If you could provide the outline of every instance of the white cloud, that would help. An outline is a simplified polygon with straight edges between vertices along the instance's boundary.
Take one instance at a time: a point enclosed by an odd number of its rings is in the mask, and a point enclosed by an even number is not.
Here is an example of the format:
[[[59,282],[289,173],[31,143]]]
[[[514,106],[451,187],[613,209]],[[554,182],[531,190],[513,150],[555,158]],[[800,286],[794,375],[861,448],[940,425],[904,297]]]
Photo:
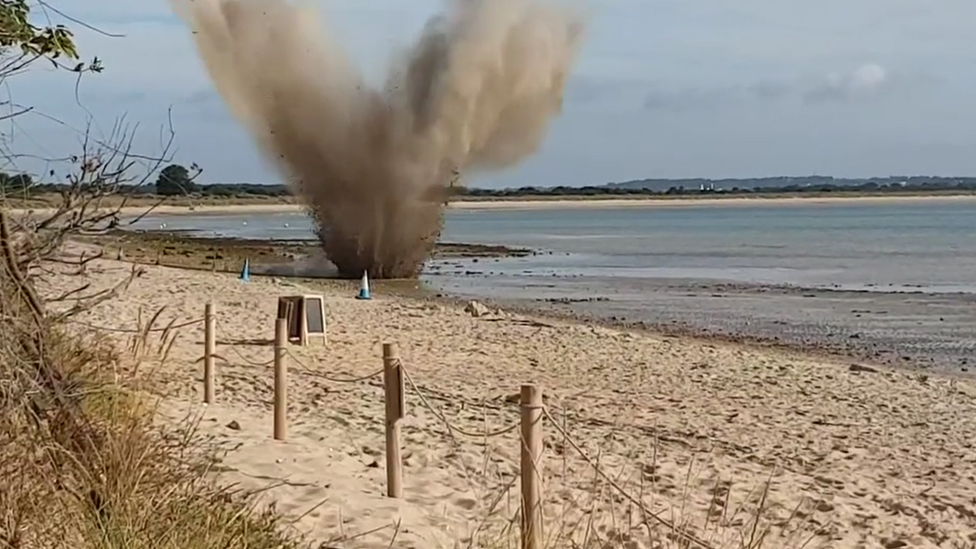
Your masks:
[[[829,102],[851,103],[878,100],[893,94],[910,91],[920,86],[935,84],[937,80],[919,75],[893,74],[879,64],[865,63],[847,72],[831,72],[821,76],[805,76],[793,79],[761,79],[748,84],[732,84],[708,86],[687,86],[678,88],[653,87],[644,98],[644,107],[651,110],[667,110],[680,111],[708,109],[741,105],[748,102],[764,104],[779,102],[810,104]]]
[[[892,80],[884,67],[874,63],[867,63],[858,67],[850,73],[832,73],[826,76],[823,80],[804,92],[803,97],[806,102],[839,101],[857,101],[878,98],[886,91],[891,89]]]

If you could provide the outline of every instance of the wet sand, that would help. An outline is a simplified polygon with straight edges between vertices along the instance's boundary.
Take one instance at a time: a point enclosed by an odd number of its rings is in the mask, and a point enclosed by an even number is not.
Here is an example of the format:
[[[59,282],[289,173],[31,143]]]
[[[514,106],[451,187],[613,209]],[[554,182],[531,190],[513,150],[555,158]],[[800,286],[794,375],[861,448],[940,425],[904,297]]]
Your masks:
[[[137,263],[221,272],[239,272],[247,259],[252,273],[285,276],[299,276],[311,278],[335,276],[335,268],[318,258],[321,254],[321,247],[313,240],[282,240],[276,241],[257,239],[200,237],[190,233],[159,231],[138,232],[134,231],[115,230],[103,235],[80,237],[76,240],[101,247],[106,256],[116,259],[121,258]],[[482,259],[501,257],[517,257],[531,254],[531,250],[503,246],[444,242],[437,245],[434,252],[435,260]]]
[[[780,346],[847,357],[877,364],[965,374],[976,370],[976,294],[935,294],[919,292],[847,291],[741,284],[699,280],[625,279],[522,278],[507,285],[482,274],[465,275],[455,266],[448,267],[450,275],[431,277],[431,284],[449,293],[484,298],[501,305],[614,324],[649,329],[656,332]]]
[[[846,291],[716,282],[711,280],[544,277],[501,277],[491,275],[491,262],[496,258],[527,255],[535,252],[517,248],[447,243],[440,245],[421,285],[414,281],[390,281],[381,283],[386,290],[409,295],[424,294],[452,302],[474,299],[526,313],[597,322],[610,326],[654,331],[658,333],[781,347],[879,365],[962,374],[976,373],[976,294],[938,294],[918,292]],[[138,263],[237,273],[247,258],[251,274],[311,279],[335,276],[334,268],[320,257],[314,241],[277,241],[198,237],[180,233],[121,231],[91,239],[114,258],[121,249],[125,258]]]
[[[421,284],[411,281],[381,283],[386,290],[404,294],[428,294],[452,302],[471,298],[527,313],[598,322],[609,326],[648,330],[659,333],[776,346],[880,365],[963,374],[976,373],[976,294],[945,294],[874,291],[844,291],[714,282],[709,280],[545,277],[504,277],[491,275],[491,263],[495,258],[532,254],[530,250],[496,246],[441,244]],[[334,276],[334,268],[319,257],[314,241],[274,242],[261,240],[217,239],[162,232],[133,233],[122,231],[92,240],[114,258],[120,249],[127,259],[138,263],[237,273],[248,258],[252,275],[271,275],[310,279]]]

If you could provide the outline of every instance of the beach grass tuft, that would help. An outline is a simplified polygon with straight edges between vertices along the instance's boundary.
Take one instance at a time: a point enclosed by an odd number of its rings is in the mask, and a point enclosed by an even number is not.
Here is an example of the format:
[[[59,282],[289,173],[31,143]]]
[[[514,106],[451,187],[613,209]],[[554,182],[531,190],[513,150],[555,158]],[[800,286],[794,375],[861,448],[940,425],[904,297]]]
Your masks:
[[[158,427],[152,397],[137,388],[135,370],[109,341],[86,334],[74,334],[54,315],[37,316],[25,302],[25,289],[4,272],[0,277],[0,543],[0,549],[59,548],[90,549],[283,549],[303,546],[299,537],[288,532],[272,508],[259,508],[254,494],[219,485],[212,473],[218,456],[196,434],[192,418],[188,418],[176,432]]]

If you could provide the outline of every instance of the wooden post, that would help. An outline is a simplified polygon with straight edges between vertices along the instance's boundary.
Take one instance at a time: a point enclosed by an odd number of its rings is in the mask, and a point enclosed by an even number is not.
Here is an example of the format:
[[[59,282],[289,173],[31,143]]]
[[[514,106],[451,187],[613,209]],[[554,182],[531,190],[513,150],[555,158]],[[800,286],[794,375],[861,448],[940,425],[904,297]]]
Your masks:
[[[521,461],[520,465],[521,479],[521,500],[522,520],[521,525],[522,549],[542,549],[542,527],[543,519],[541,511],[542,496],[541,473],[541,458],[543,447],[541,421],[543,413],[542,391],[534,385],[521,385]]]
[[[402,461],[400,439],[401,427],[400,423],[404,416],[403,379],[403,374],[396,344],[384,343],[383,347],[385,404],[386,420],[386,466],[388,489],[388,497],[395,498],[402,498]]]
[[[215,390],[214,386],[215,380],[215,360],[216,322],[213,303],[207,303],[205,306],[205,344],[204,367],[204,402],[211,405],[215,400]]]
[[[274,363],[274,419],[273,436],[275,440],[285,440],[287,425],[287,373],[285,361],[285,356],[287,341],[287,319],[278,318],[275,324]]]

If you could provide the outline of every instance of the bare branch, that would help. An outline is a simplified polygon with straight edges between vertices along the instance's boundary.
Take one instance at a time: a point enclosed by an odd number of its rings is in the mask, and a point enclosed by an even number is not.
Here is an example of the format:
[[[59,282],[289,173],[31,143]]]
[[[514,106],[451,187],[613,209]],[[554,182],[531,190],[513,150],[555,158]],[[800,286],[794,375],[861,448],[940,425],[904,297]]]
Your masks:
[[[42,0],[36,0],[39,6],[45,11],[50,11],[79,26],[107,37],[116,38],[124,38],[125,34],[120,34],[110,33],[69,15],[63,11]]]
[[[18,111],[3,115],[0,115],[0,121],[2,121],[14,118],[30,112],[34,110],[33,107],[25,107]]]
[[[104,36],[120,37],[84,23],[42,0],[38,0],[34,8],[48,18],[48,27],[40,28],[27,24],[18,31],[36,37],[37,45],[28,38],[8,37],[8,42],[21,45],[20,49],[0,49],[0,83],[9,91],[9,81],[43,59],[62,69],[75,74],[74,83],[75,104],[86,114],[84,127],[77,128],[55,116],[18,103],[8,96],[0,105],[7,112],[0,115],[0,120],[17,129],[15,120],[26,115],[37,116],[55,123],[78,136],[78,149],[75,155],[45,158],[10,150],[6,141],[0,157],[11,165],[20,157],[43,161],[46,165],[43,174],[35,174],[24,187],[23,198],[28,198],[31,185],[55,184],[59,196],[52,203],[36,211],[12,213],[10,198],[0,188],[0,283],[6,296],[13,289],[23,302],[22,309],[31,311],[38,328],[43,321],[59,320],[78,313],[116,295],[142,272],[135,269],[116,287],[92,293],[88,282],[80,281],[76,287],[59,288],[59,294],[43,301],[34,289],[37,276],[60,275],[84,275],[87,265],[99,257],[102,253],[89,253],[72,259],[63,253],[65,244],[78,235],[100,234],[121,225],[127,198],[122,191],[152,183],[162,167],[172,161],[175,138],[171,108],[167,110],[166,122],[160,129],[160,150],[155,156],[135,152],[134,142],[139,126],[123,115],[115,120],[107,132],[102,132],[93,115],[80,99],[80,86],[84,75],[99,72],[102,66],[96,57],[89,63],[79,62],[69,31],[51,21],[51,14]],[[45,302],[65,304],[56,314],[44,309]],[[130,224],[142,218],[166,200],[162,200],[142,211]]]

